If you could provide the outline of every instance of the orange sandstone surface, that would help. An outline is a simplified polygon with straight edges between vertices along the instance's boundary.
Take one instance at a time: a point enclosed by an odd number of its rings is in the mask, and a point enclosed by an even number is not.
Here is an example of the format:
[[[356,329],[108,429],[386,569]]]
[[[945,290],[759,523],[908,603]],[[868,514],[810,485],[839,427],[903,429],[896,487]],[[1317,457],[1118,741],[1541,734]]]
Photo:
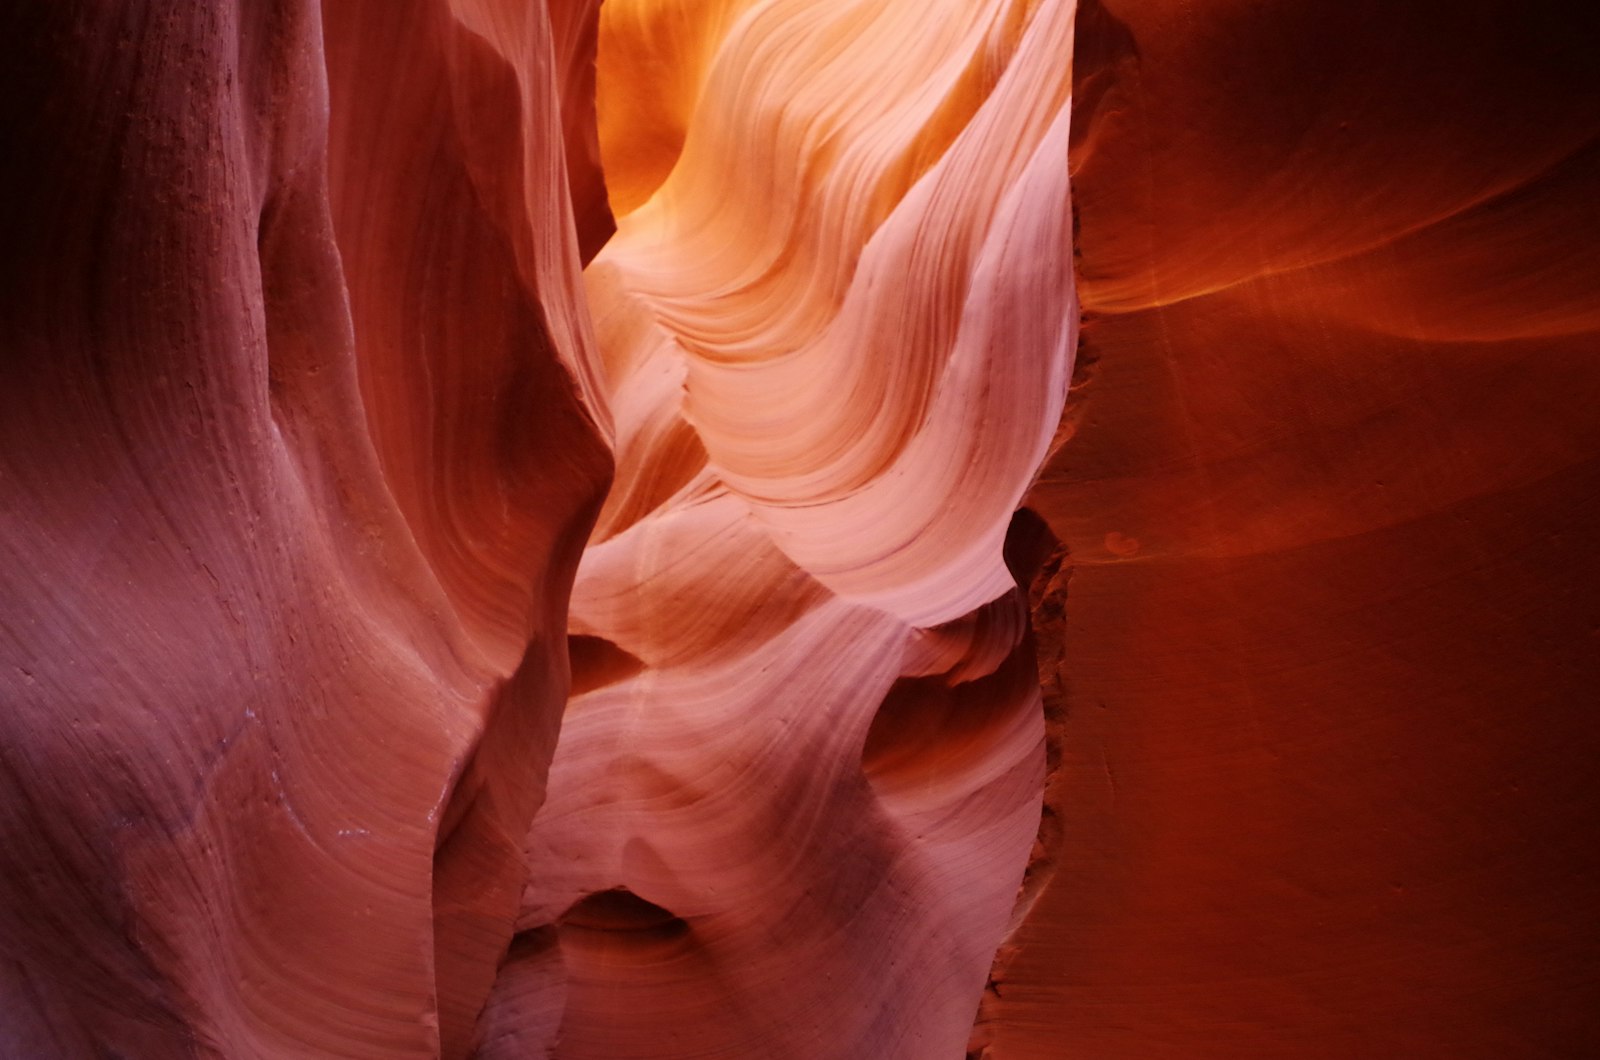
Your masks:
[[[993,953],[1006,930],[1037,830],[1045,762],[1043,717],[1023,595],[1003,555],[1012,515],[1044,456],[1059,418],[1076,340],[1066,167],[1072,6],[1062,3],[805,3],[737,5],[609,4],[602,11],[598,108],[602,165],[617,188],[617,234],[585,270],[606,405],[615,426],[616,479],[579,567],[571,604],[575,678],[545,804],[532,826],[518,936],[484,1016],[483,1055],[595,1057],[930,1057],[962,1054]],[[659,48],[675,73],[647,105],[617,63]]]
[[[0,700],[0,1057],[834,1058],[1579,1057],[1599,1051],[1593,708],[1600,703],[1600,363],[1600,96],[1596,16],[1506,3],[1122,0],[292,0],[24,0],[0,22]]]

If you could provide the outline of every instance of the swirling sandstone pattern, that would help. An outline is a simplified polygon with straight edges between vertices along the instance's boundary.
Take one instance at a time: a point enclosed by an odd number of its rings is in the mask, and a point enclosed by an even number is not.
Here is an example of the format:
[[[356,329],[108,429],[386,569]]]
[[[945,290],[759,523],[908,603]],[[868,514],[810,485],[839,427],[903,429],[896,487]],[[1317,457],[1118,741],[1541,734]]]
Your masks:
[[[532,829],[520,937],[486,1018],[485,1056],[524,1056],[552,1046],[569,1057],[959,1056],[1038,828],[1044,733],[1023,597],[1002,555],[1011,516],[1047,449],[1059,414],[1075,339],[1066,166],[1071,5],[805,1],[696,10],[698,38],[686,41],[680,6],[619,3],[604,10],[600,112],[605,170],[638,203],[585,274],[616,436],[617,478],[580,567],[572,603],[575,684],[545,806]],[[628,80],[606,81],[606,63],[659,46],[671,50],[678,87],[651,107],[636,107]],[[681,144],[655,125],[683,110]],[[564,1006],[545,996],[564,982]]]
[[[244,1],[176,12],[154,4],[31,5],[6,17],[23,60],[6,75],[8,169],[5,420],[5,874],[2,1050],[19,1055],[519,1055],[560,1042],[561,1055],[923,1055],[960,1050],[1035,835],[1044,750],[1023,602],[1003,555],[1011,515],[1050,443],[1075,346],[1066,173],[1070,4],[731,4],[717,10],[617,5],[607,17],[610,62],[680,15],[696,28],[672,56],[683,142],[630,163],[615,148],[651,123],[609,94],[607,122],[593,120],[597,5]],[[530,834],[565,697],[569,598],[577,683],[550,807]],[[620,235],[579,280],[612,229],[600,165],[605,140],[626,210]]]
[[[1576,1057],[1598,1054],[1595,791],[1600,465],[1600,99],[1595,12],[1497,0],[1139,0],[23,0],[0,11],[0,593],[0,1057],[889,1058]]]

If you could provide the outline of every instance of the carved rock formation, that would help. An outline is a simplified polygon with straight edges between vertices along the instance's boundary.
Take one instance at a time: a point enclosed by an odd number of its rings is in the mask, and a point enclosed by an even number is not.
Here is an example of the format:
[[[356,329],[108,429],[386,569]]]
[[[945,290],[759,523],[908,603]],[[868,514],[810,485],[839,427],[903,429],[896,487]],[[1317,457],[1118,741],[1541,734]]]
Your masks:
[[[909,1056],[960,1049],[1036,832],[1043,738],[1022,598],[1002,555],[1010,518],[1052,438],[1074,347],[1066,173],[1071,5],[982,4],[774,5],[694,12],[700,62],[682,62],[683,142],[586,277],[578,269],[611,234],[600,146],[627,187],[617,128],[648,126],[617,91],[594,98],[595,5],[243,1],[199,12],[106,3],[24,8],[7,25],[23,59],[8,75],[8,167],[5,430],[6,825],[4,1051],[14,1055],[517,1055],[559,1044],[564,1056],[846,1051]],[[530,834],[566,698],[569,599],[577,680],[550,804]],[[618,6],[607,17],[612,58],[673,11]]]
[[[1597,17],[1490,0],[1182,4],[1176,0],[287,0],[25,0],[0,18],[0,537],[0,1057],[735,1058],[1577,1056],[1598,1052],[1593,785],[1600,418]]]
[[[491,1004],[486,1055],[520,1056],[558,1043],[560,1056],[940,1056],[960,1053],[1038,828],[1044,733],[1024,603],[1002,553],[1010,518],[1044,455],[1058,419],[1075,338],[1066,165],[1071,5],[917,3],[754,5],[697,23],[699,39],[678,45],[674,5],[615,4],[602,16],[600,114],[604,168],[638,203],[585,274],[616,436],[617,478],[580,567],[572,603],[575,683],[545,805],[531,832],[521,930],[525,935]],[[633,83],[604,77],[607,61],[663,40],[682,48],[679,96],[639,108]],[[681,142],[665,142],[659,110],[687,101]],[[566,981],[559,1022],[533,983]]]

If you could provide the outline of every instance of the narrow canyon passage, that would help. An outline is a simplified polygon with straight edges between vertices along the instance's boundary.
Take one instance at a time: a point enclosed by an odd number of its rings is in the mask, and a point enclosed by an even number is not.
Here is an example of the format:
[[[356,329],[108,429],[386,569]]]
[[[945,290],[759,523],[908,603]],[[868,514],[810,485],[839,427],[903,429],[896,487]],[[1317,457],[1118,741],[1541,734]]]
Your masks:
[[[1143,1058],[1578,1057],[1600,1053],[1594,705],[1600,701],[1600,255],[1600,12],[1497,0],[1214,0],[218,0],[22,0],[0,18],[0,602],[0,1058],[556,1057],[565,1060],[1139,1060]]]

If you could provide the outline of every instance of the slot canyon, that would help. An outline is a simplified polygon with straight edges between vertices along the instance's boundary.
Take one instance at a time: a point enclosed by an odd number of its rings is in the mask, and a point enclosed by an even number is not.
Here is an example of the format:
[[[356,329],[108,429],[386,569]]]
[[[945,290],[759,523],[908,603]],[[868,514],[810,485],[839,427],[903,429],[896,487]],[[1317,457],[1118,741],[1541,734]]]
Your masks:
[[[1600,6],[1472,0],[14,0],[0,14],[0,710],[0,1058],[478,1058],[490,1060],[1105,1060],[1592,1057],[1600,1053]]]

